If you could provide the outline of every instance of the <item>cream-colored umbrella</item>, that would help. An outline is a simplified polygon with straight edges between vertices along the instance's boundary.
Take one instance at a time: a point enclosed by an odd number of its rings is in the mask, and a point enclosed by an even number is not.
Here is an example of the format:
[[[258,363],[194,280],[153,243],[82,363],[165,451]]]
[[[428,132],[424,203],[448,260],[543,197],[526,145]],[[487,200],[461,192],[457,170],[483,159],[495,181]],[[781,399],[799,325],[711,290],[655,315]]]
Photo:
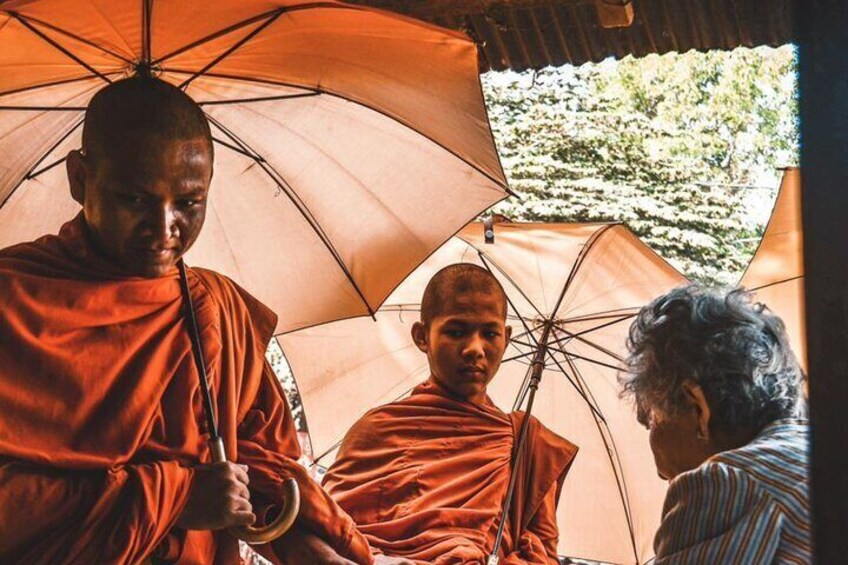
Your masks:
[[[348,428],[370,408],[401,398],[429,375],[426,357],[411,343],[410,327],[419,318],[419,306],[425,284],[438,269],[455,262],[472,262],[489,268],[502,283],[511,301],[509,319],[514,335],[498,375],[490,386],[490,397],[507,412],[524,396],[526,372],[545,321],[554,322],[546,367],[532,413],[553,430],[581,447],[566,481],[558,512],[561,554],[618,563],[644,563],[652,557],[652,539],[659,522],[666,486],[657,476],[645,429],[637,422],[632,406],[620,399],[617,374],[626,350],[624,338],[637,310],[658,295],[686,281],[621,224],[496,224],[494,243],[485,244],[482,224],[470,224],[435,253],[392,294],[376,315],[376,323],[368,318],[351,319],[278,336],[299,388],[314,451],[320,464],[328,465]]]
[[[215,172],[205,228],[187,262],[213,268],[235,279],[280,314],[279,332],[375,311],[401,279],[472,217],[506,195],[506,184],[489,128],[479,82],[476,45],[465,36],[387,12],[329,1],[267,0],[0,0],[0,248],[55,231],[79,209],[69,196],[62,163],[69,150],[80,147],[83,111],[92,94],[109,82],[141,71],[181,86],[207,111],[216,143]]]
[[[801,173],[799,168],[786,168],[773,211],[759,246],[740,281],[740,285],[755,291],[756,300],[763,303],[783,320],[794,352],[805,373],[807,365],[804,296],[803,235],[801,213]]]

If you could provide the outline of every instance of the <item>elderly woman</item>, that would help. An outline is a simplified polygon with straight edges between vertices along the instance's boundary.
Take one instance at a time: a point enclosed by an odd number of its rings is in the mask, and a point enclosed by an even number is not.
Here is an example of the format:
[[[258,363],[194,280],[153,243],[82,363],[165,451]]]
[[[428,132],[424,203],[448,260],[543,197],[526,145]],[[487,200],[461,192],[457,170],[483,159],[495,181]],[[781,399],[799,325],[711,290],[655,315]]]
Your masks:
[[[623,394],[634,397],[639,421],[650,430],[650,444],[660,476],[670,481],[662,522],[655,539],[656,564],[735,564],[808,563],[812,561],[808,483],[808,423],[799,417],[804,413],[801,371],[789,347],[781,321],[758,304],[752,304],[749,293],[737,289],[728,293],[691,286],[671,291],[642,309],[630,330],[628,372],[622,376]]]

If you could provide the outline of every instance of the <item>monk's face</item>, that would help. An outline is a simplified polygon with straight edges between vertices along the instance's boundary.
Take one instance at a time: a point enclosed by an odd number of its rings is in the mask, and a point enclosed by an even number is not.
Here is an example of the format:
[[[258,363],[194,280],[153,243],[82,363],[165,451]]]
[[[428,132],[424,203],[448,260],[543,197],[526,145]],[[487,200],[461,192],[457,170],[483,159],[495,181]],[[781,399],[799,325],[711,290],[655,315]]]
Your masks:
[[[73,197],[82,204],[87,226],[94,245],[126,275],[153,278],[172,272],[177,262],[196,240],[204,223],[207,197],[212,174],[212,153],[205,139],[167,139],[157,134],[130,134],[117,141],[102,155],[95,157],[72,152],[68,159],[68,171]]]
[[[444,304],[428,324],[416,323],[411,332],[418,348],[427,354],[432,379],[456,395],[471,402],[480,403],[485,399],[487,386],[498,370],[511,334],[511,328],[506,326],[503,299],[493,292],[475,291],[455,295],[449,304]]]

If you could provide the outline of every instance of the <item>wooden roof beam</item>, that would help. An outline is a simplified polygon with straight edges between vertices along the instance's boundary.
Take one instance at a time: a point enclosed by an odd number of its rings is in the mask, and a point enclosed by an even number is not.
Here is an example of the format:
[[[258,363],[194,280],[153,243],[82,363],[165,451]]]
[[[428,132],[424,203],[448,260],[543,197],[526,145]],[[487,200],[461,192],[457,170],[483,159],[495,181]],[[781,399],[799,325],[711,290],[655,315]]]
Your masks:
[[[575,4],[586,4],[588,0],[347,0],[352,3],[365,4],[374,7],[394,11],[417,18],[428,19],[453,17],[487,13],[493,9],[529,9],[550,6],[554,4],[562,5]],[[615,2],[620,0],[609,0]]]
[[[634,9],[632,0],[594,0],[595,6],[600,24],[604,28],[619,28],[631,26],[634,20]]]

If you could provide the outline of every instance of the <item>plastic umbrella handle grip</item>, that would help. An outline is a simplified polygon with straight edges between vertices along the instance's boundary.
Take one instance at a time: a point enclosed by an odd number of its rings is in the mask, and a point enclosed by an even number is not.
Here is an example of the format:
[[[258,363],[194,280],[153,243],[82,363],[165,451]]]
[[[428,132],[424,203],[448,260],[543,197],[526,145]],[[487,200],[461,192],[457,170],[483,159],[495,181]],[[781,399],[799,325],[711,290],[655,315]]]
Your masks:
[[[294,522],[298,514],[300,506],[300,494],[298,485],[293,478],[288,478],[283,485],[283,497],[280,514],[271,522],[264,526],[259,527],[249,526],[228,528],[228,532],[235,537],[252,545],[265,544],[278,538],[288,531]],[[225,462],[227,458],[222,439],[218,437],[210,440],[209,445],[213,463]]]

